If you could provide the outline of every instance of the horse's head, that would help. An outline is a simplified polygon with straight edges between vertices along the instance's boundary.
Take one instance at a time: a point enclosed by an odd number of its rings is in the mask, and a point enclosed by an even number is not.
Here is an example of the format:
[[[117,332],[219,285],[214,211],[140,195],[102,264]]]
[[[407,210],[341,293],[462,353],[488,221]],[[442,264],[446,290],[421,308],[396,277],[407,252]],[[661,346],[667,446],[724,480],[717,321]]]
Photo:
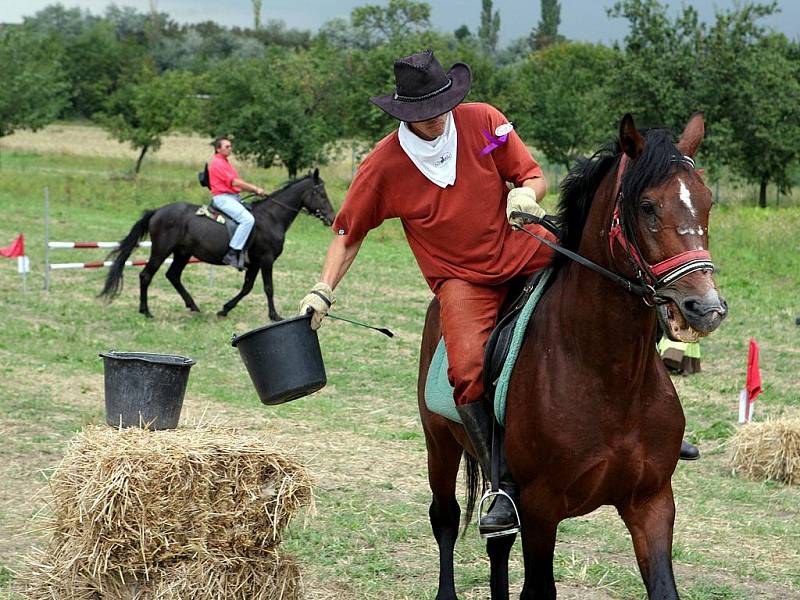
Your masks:
[[[620,169],[625,172],[617,178],[619,212],[612,221],[612,252],[627,251],[641,277],[655,291],[653,295],[663,330],[670,339],[677,341],[694,341],[716,329],[727,315],[727,304],[718,291],[713,276],[713,266],[708,249],[708,225],[713,196],[695,167],[693,158],[704,136],[704,124],[702,112],[691,118],[677,144],[673,145],[666,130],[652,130],[642,137],[629,114],[624,117],[620,126],[620,145],[623,151]],[[621,234],[614,239],[615,222],[621,222],[617,229]]]
[[[314,172],[309,174],[312,184],[303,193],[301,197],[302,208],[307,210],[311,214],[322,220],[325,225],[331,225],[335,217],[335,212],[331,204],[326,191],[323,180],[319,176],[319,170],[315,168]]]

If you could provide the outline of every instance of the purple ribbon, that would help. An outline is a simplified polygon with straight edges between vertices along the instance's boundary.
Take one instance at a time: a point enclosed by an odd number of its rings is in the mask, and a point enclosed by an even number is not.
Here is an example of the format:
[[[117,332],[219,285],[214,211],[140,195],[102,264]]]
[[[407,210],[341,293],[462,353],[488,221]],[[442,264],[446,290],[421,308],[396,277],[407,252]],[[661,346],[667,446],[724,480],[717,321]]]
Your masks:
[[[508,138],[508,134],[503,135],[498,137],[492,134],[485,130],[482,130],[483,135],[490,143],[480,151],[480,156],[484,156],[500,146],[506,142]]]

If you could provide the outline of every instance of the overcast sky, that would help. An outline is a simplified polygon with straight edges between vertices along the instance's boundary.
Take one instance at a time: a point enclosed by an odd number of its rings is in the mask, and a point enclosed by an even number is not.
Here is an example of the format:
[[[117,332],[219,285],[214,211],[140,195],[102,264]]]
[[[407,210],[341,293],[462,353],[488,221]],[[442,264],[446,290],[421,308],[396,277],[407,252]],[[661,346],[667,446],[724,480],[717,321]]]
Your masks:
[[[570,39],[605,43],[625,37],[626,24],[618,19],[608,19],[605,8],[613,4],[613,0],[561,0],[561,33]],[[281,19],[290,27],[315,30],[324,22],[335,17],[347,17],[353,7],[368,4],[382,4],[381,0],[263,0],[262,21],[269,19]],[[251,0],[156,0],[159,11],[168,13],[177,22],[193,22],[209,20],[228,26],[251,26],[253,17]],[[494,0],[493,4],[501,18],[501,44],[528,33],[538,22],[540,11],[539,0]],[[432,21],[437,30],[452,31],[464,24],[476,32],[482,4],[480,0],[432,0]],[[764,22],[794,39],[800,38],[800,0],[778,0],[782,13]],[[20,22],[23,16],[31,15],[54,0],[0,0],[0,22]],[[702,20],[713,21],[715,10],[726,10],[734,5],[734,0],[697,0],[688,3],[698,8]],[[65,6],[87,9],[96,14],[101,14],[110,2],[106,0],[61,0]],[[149,10],[150,0],[120,0],[116,4],[132,6],[144,11]],[[674,14],[687,2],[668,0]]]

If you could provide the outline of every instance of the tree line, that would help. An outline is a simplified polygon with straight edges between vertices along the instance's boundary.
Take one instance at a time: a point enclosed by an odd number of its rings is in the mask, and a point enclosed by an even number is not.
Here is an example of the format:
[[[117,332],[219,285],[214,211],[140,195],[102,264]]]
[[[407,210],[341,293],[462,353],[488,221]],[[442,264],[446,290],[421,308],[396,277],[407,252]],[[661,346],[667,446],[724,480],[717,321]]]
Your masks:
[[[608,18],[625,20],[630,28],[623,41],[610,45],[570,41],[559,33],[561,6],[557,0],[542,0],[540,17],[527,35],[498,48],[501,15],[490,0],[481,0],[480,25],[474,34],[464,25],[449,33],[432,27],[430,3],[400,0],[354,8],[349,17],[330,20],[315,33],[289,28],[278,20],[261,24],[261,0],[253,0],[254,22],[250,28],[228,28],[209,22],[188,25],[175,23],[167,14],[110,6],[102,16],[53,4],[16,25],[0,26],[0,54],[4,83],[0,88],[0,137],[18,128],[38,128],[57,118],[89,118],[138,150],[137,173],[147,153],[157,150],[164,134],[177,129],[232,136],[239,152],[262,166],[283,165],[292,178],[300,169],[324,163],[341,139],[371,144],[397,125],[369,103],[367,98],[393,89],[392,60],[431,47],[444,66],[460,60],[471,65],[474,81],[468,100],[492,102],[504,111],[527,142],[544,153],[549,161],[566,167],[614,138],[620,116],[632,111],[638,123],[680,130],[690,114],[704,109],[708,126],[702,161],[712,170],[721,169],[760,187],[760,206],[766,206],[766,188],[771,183],[787,194],[800,161],[800,43],[763,26],[763,18],[779,11],[775,3],[742,2],[705,24],[690,5],[673,17],[659,0],[617,0],[608,10]]]

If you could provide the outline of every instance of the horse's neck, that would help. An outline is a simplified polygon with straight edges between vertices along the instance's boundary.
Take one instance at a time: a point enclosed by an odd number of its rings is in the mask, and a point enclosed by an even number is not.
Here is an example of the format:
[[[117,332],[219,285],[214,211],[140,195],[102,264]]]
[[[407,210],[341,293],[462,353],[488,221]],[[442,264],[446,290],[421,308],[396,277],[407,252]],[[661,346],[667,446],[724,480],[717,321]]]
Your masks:
[[[303,182],[297,182],[297,183],[273,195],[259,205],[262,211],[269,213],[272,221],[282,226],[284,230],[288,229],[300,211],[302,204]]]
[[[639,376],[642,364],[655,350],[657,323],[655,310],[645,305],[642,299],[601,275],[573,262],[563,267],[554,290],[564,298],[571,298],[572,302],[566,303],[560,302],[560,330],[565,339],[573,340],[575,351],[583,355],[584,360],[597,361],[598,365],[614,364],[620,375]],[[628,276],[623,256],[618,255],[616,261],[612,258],[608,238],[608,233],[614,200],[613,195],[614,178],[613,174],[600,187],[592,203],[592,208],[583,230],[579,253],[607,269]]]

